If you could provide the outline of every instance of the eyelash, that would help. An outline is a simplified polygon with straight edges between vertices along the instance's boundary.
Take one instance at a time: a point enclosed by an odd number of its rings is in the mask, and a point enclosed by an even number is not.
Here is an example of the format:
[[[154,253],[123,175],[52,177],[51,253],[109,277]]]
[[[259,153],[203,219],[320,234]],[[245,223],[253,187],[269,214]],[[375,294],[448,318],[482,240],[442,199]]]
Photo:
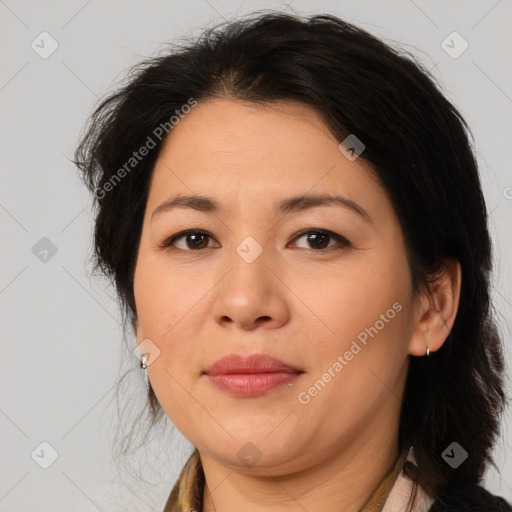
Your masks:
[[[309,252],[322,253],[329,252],[332,250],[340,250],[352,246],[352,244],[345,238],[331,231],[323,229],[311,228],[297,233],[293,239],[294,240],[308,234],[317,234],[326,235],[332,238],[338,242],[340,246],[335,246],[322,249],[310,249]],[[213,238],[208,232],[200,230],[191,229],[182,231],[171,236],[164,240],[159,246],[161,249],[171,249],[173,243],[175,243],[178,239],[186,237],[188,235],[201,235]],[[194,249],[172,249],[175,250],[191,253],[197,253],[210,247],[204,247],[206,248],[193,250]],[[308,249],[303,249],[307,251]]]

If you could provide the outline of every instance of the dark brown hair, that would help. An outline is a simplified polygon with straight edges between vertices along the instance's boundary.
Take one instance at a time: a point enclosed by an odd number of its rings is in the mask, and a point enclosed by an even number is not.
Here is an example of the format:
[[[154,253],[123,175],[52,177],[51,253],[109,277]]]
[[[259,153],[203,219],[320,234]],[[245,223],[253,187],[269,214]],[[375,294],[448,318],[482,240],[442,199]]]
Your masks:
[[[296,99],[318,111],[339,141],[354,133],[366,146],[361,158],[368,162],[389,195],[404,234],[415,295],[430,290],[448,258],[456,258],[462,266],[462,283],[459,307],[453,328],[441,349],[429,357],[411,357],[398,435],[401,447],[412,444],[418,466],[412,477],[435,498],[448,486],[481,480],[497,436],[505,400],[503,388],[503,360],[500,337],[490,306],[491,243],[487,223],[487,213],[468,127],[458,110],[443,95],[430,73],[411,55],[382,41],[361,29],[330,15],[299,16],[267,11],[206,30],[200,38],[174,46],[134,67],[125,84],[98,105],[76,151],[75,161],[87,186],[95,195],[95,268],[113,280],[127,320],[136,318],[133,284],[134,270],[151,175],[163,138],[152,151],[105,194],[105,185],[159,127],[192,98],[198,101],[225,97],[258,103]],[[440,456],[454,440],[468,452],[468,459],[454,470]],[[151,388],[148,396],[153,424],[163,413]]]

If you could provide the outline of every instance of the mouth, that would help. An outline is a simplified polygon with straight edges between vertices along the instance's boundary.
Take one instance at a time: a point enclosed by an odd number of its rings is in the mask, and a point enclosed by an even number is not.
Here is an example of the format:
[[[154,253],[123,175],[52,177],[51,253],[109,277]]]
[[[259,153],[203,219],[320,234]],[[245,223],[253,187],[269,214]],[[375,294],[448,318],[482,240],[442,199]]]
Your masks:
[[[267,355],[255,354],[248,356],[243,356],[234,354],[222,358],[207,369],[204,373],[208,378],[211,384],[217,388],[232,395],[249,397],[262,395],[284,385],[291,385],[304,372],[296,367],[280,360]]]

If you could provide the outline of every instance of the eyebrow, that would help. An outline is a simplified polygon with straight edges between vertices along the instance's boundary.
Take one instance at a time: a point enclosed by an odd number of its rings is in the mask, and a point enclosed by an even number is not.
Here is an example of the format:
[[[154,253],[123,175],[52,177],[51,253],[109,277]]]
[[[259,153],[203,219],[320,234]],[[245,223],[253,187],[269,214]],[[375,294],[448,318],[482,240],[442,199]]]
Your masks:
[[[338,206],[349,210],[363,218],[366,221],[373,224],[373,221],[365,209],[355,202],[349,199],[338,195],[321,194],[317,195],[305,195],[289,198],[278,202],[275,206],[275,211],[282,214],[305,211],[312,208],[326,206]],[[220,204],[210,197],[198,195],[191,195],[187,196],[179,196],[168,199],[155,208],[151,216],[151,221],[159,214],[169,211],[176,208],[191,209],[207,213],[218,213],[221,209]]]

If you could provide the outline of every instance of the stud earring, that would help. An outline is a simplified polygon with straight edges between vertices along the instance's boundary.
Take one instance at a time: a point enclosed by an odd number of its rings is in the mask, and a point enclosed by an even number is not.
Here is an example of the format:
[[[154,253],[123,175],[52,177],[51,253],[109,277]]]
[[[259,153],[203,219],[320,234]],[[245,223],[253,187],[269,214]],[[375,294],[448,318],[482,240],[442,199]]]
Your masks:
[[[431,352],[428,346],[427,347],[426,352],[426,356],[429,357]]]

